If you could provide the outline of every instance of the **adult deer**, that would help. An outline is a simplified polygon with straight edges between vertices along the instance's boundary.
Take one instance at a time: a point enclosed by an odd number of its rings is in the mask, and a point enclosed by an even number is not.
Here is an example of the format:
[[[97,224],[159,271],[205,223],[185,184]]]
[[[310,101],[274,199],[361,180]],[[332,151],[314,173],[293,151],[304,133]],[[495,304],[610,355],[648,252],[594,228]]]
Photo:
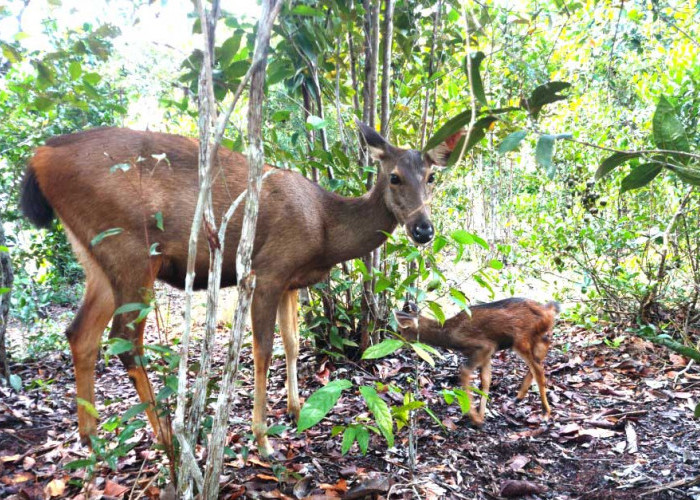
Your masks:
[[[117,307],[127,303],[144,302],[157,278],[177,287],[184,288],[189,235],[198,194],[198,141],[174,135],[105,127],[51,138],[31,158],[23,182],[21,206],[24,213],[37,227],[48,227],[56,213],[87,276],[84,301],[66,333],[73,357],[78,397],[94,404],[94,372],[101,336]],[[256,279],[252,310],[255,391],[252,429],[262,453],[273,451],[266,436],[266,386],[277,314],[286,356],[288,411],[297,418],[300,410],[296,366],[298,351],[297,289],[321,281],[334,264],[364,255],[382,244],[398,224],[403,224],[412,240],[422,244],[431,240],[434,231],[429,216],[433,165],[445,165],[456,141],[454,137],[427,153],[394,147],[367,125],[357,123],[373,158],[381,163],[374,189],[359,198],[345,198],[327,191],[293,171],[283,170],[265,180],[262,188],[252,264]],[[157,436],[168,445],[171,439],[169,426],[156,415],[152,388],[142,363],[144,321],[132,325],[138,311],[114,315],[110,336],[131,340],[135,348],[119,355],[142,401],[150,404],[146,414]],[[214,212],[218,219],[247,184],[247,162],[244,156],[221,148],[218,154],[218,174],[212,188]],[[235,256],[243,220],[240,210],[229,224],[221,286],[236,285]],[[208,254],[207,239],[201,235],[197,254],[195,289],[207,286]],[[96,431],[96,419],[78,405],[79,433],[84,442]],[[116,227],[122,231],[91,245],[96,236]],[[157,241],[159,254],[152,256],[148,247]],[[118,168],[126,164],[137,168]]]

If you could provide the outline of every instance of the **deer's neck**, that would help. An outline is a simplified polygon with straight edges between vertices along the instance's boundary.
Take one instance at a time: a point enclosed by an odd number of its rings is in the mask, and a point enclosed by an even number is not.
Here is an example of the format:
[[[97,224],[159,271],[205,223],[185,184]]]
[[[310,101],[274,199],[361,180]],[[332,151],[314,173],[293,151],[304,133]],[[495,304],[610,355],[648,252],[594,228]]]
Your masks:
[[[334,264],[365,255],[379,246],[387,239],[386,233],[391,233],[397,225],[397,220],[389,210],[384,200],[384,192],[388,183],[387,175],[379,175],[376,183],[372,190],[361,197],[351,198],[346,198],[335,196],[329,196],[325,202],[326,218],[326,260],[328,264]]]
[[[451,337],[449,329],[445,328],[445,325],[441,326],[439,322],[421,315],[419,318],[418,330],[416,338],[414,339],[426,344],[439,347],[453,347],[453,343]]]

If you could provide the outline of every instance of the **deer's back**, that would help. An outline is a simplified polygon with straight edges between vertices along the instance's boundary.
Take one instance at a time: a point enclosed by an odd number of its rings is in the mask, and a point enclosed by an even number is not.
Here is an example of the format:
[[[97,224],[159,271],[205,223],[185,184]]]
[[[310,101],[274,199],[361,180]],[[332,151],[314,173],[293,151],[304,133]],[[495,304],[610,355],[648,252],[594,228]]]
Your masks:
[[[122,233],[102,239],[92,250],[98,259],[107,262],[117,253],[147,259],[150,246],[157,242],[163,265],[158,277],[176,286],[184,286],[189,234],[198,198],[198,141],[180,136],[115,128],[102,128],[54,138],[38,149],[30,162],[42,191],[64,224],[86,249],[95,236],[109,229],[120,228]],[[254,250],[254,264],[258,269],[281,272],[278,256],[288,248],[291,240],[302,239],[307,243],[297,258],[302,260],[315,251],[319,238],[317,198],[320,188],[297,173],[282,170],[268,177],[263,184]],[[214,211],[217,223],[233,201],[247,186],[248,164],[243,155],[220,147],[212,193]],[[225,244],[223,285],[235,284],[235,254],[240,236],[244,207],[242,202],[228,226]],[[197,287],[205,286],[208,266],[208,239],[202,229],[197,254]]]

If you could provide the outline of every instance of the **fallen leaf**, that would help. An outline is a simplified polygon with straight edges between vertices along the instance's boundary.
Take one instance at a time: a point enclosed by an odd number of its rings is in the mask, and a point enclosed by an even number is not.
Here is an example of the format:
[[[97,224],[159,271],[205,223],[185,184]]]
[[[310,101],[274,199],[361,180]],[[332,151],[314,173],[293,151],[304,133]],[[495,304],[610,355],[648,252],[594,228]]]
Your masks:
[[[116,497],[120,497],[124,495],[130,489],[117,483],[110,480],[106,480],[104,490],[104,494],[109,496]]]
[[[526,456],[522,455],[515,455],[508,463],[509,468],[515,472],[520,471],[530,462],[530,458]]]
[[[54,479],[48,483],[44,490],[45,495],[49,497],[58,497],[63,496],[66,485],[65,481],[61,479]]]

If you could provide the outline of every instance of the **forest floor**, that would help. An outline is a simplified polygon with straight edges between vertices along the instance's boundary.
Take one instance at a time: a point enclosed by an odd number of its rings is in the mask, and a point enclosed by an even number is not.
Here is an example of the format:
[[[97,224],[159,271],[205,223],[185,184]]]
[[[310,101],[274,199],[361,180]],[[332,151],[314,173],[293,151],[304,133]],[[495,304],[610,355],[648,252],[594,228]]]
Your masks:
[[[365,457],[354,444],[348,455],[341,455],[341,436],[331,437],[331,427],[355,422],[370,415],[357,389],[360,385],[393,384],[402,391],[411,390],[417,357],[405,350],[379,360],[356,363],[334,360],[302,343],[299,374],[302,399],[331,379],[346,378],[354,383],[322,423],[300,434],[286,416],[284,356],[280,344],[276,344],[268,391],[269,425],[282,424],[288,426],[272,440],[279,456],[272,461],[259,458],[250,439],[253,379],[250,344],[244,345],[228,442],[235,454],[225,460],[221,498],[324,498],[335,497],[448,498],[493,499],[507,497],[577,499],[700,498],[700,421],[693,419],[694,404],[700,399],[700,370],[684,358],[629,334],[622,340],[623,326],[595,332],[560,323],[555,330],[554,345],[546,360],[549,399],[554,416],[543,422],[535,386],[523,402],[513,400],[525,372],[524,363],[511,352],[499,352],[494,359],[493,382],[485,425],[474,429],[456,404],[447,405],[441,391],[458,387],[458,356],[445,352],[434,368],[422,362],[419,370],[417,398],[425,402],[442,423],[442,427],[423,411],[416,417],[417,463],[413,476],[409,469],[407,427],[397,432],[395,447],[388,449],[383,437],[373,434]],[[150,428],[138,429],[133,437],[135,448],[115,461],[115,470],[99,463],[89,488],[80,487],[86,471],[65,469],[65,464],[88,457],[89,451],[77,443],[75,389],[70,354],[66,350],[12,365],[12,371],[21,377],[24,387],[21,393],[0,385],[0,498],[174,498],[166,486],[168,466],[164,453],[153,448]],[[119,415],[139,401],[117,358],[107,363],[99,362],[96,386],[98,411],[102,417]],[[387,392],[381,394],[389,404],[401,405],[400,396]],[[213,353],[220,368],[225,348]],[[199,447],[200,464],[206,463],[206,449]],[[152,330],[146,340],[157,341]],[[222,326],[221,339],[228,334]]]

